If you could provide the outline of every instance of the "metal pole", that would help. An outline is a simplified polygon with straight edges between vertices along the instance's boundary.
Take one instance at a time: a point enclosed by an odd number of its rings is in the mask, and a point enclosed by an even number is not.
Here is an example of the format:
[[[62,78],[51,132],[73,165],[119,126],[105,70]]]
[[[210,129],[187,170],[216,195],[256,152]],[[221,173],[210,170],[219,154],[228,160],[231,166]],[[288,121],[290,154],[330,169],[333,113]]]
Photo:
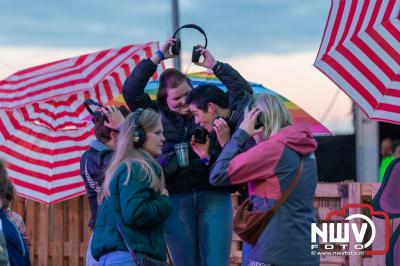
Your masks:
[[[179,11],[178,0],[172,0],[172,9],[173,31],[174,33],[179,27]],[[180,70],[181,70],[181,57],[179,54],[178,56],[174,58],[174,68]],[[179,32],[176,37],[179,38],[180,36]]]

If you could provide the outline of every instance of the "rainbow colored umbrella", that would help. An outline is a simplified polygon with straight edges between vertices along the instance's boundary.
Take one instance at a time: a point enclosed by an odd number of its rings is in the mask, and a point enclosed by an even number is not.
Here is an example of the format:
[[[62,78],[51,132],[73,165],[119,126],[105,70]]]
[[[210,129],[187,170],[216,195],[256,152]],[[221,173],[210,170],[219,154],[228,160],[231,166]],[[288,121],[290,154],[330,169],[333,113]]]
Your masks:
[[[279,94],[257,83],[249,82],[253,90],[255,95],[258,95],[266,93],[278,96],[283,101],[290,112],[294,121],[294,123],[299,122],[306,122],[309,126],[311,130],[314,135],[330,135],[331,133],[328,129],[309,114],[295,104]],[[189,73],[188,76],[191,80],[194,87],[195,86],[206,84],[212,84],[217,86],[225,91],[227,90],[225,86],[213,73],[205,72],[198,72],[194,73]],[[156,99],[157,90],[159,85],[158,80],[148,82],[145,90],[150,96],[152,100]],[[119,95],[109,102],[109,104],[120,105],[125,103],[122,95]]]

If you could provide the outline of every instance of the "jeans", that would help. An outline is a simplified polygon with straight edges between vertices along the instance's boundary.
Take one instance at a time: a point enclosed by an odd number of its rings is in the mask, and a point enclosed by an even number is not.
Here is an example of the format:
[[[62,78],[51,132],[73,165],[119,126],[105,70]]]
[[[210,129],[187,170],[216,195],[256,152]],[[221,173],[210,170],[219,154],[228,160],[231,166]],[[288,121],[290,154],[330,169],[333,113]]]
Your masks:
[[[229,258],[231,249],[233,212],[230,194],[228,192],[216,191],[197,191],[189,193],[183,193],[171,195],[170,199],[173,205],[173,212],[165,224],[165,238],[171,253],[174,266],[222,266],[229,265]]]
[[[86,255],[86,266],[97,266],[99,265],[98,261],[95,260],[91,253],[91,245],[93,234],[92,232],[88,245]]]
[[[117,266],[136,266],[136,264],[128,251],[114,251],[101,256],[99,260],[99,266],[106,266],[110,265]]]

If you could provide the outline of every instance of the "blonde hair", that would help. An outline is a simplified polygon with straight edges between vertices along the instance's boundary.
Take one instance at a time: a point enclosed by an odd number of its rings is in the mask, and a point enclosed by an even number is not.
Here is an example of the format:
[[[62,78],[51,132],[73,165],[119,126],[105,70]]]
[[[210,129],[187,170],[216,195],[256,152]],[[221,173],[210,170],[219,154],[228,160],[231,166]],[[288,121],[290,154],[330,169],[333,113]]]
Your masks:
[[[110,184],[116,170],[121,164],[125,164],[128,170],[126,179],[124,183],[125,185],[129,182],[131,170],[132,161],[136,161],[141,164],[145,172],[145,175],[139,176],[139,180],[148,182],[150,188],[154,189],[156,191],[160,191],[165,185],[164,176],[161,167],[157,161],[141,147],[139,148],[134,147],[133,143],[133,131],[136,127],[140,126],[146,133],[155,129],[161,122],[161,118],[159,114],[152,109],[143,110],[138,119],[138,125],[135,125],[135,118],[138,114],[135,112],[127,116],[121,128],[118,138],[115,152],[105,174],[105,178],[102,189],[99,195],[98,200],[100,204],[104,199],[110,195]],[[154,168],[150,166],[149,162],[157,166],[161,176],[158,175]]]
[[[268,138],[274,135],[281,129],[292,124],[292,119],[290,114],[288,110],[284,104],[277,96],[269,94],[263,94],[255,97],[254,102],[254,107],[256,107],[261,111],[260,115],[260,119],[264,126],[264,137]]]

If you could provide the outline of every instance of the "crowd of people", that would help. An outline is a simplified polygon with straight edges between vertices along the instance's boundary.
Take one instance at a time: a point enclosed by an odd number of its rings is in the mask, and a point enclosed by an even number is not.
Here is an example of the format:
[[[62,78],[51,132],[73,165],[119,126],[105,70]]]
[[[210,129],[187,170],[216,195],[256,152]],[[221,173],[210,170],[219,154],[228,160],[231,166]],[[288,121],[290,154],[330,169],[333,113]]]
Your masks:
[[[87,254],[87,265],[144,265],[147,260],[155,261],[156,265],[164,265],[167,259],[175,266],[202,265],[219,266],[228,265],[233,231],[233,210],[230,194],[237,191],[250,200],[253,212],[263,212],[272,208],[300,172],[301,176],[293,191],[265,227],[255,243],[245,243],[243,265],[319,265],[319,257],[310,254],[310,224],[316,220],[313,211],[313,198],[317,182],[316,160],[313,154],[317,145],[306,125],[293,125],[289,112],[279,98],[272,95],[253,96],[252,87],[231,65],[216,60],[209,50],[199,47],[203,60],[196,64],[211,70],[227,89],[227,93],[214,85],[209,84],[193,87],[189,78],[175,68],[165,70],[160,77],[156,101],[152,101],[145,88],[161,61],[175,57],[169,50],[176,40],[170,37],[151,58],[142,60],[133,70],[123,85],[122,93],[131,113],[125,117],[117,107],[101,108],[94,116],[96,139],[81,159],[81,173],[87,187],[92,213],[91,223],[92,235]],[[182,164],[177,148],[186,151],[186,165]],[[197,136],[199,129],[203,140]]]
[[[256,237],[243,244],[243,265],[319,265],[319,256],[312,255],[309,248],[311,243],[310,224],[316,221],[313,206],[313,199],[317,182],[317,172],[314,154],[317,145],[307,125],[293,124],[289,113],[282,101],[275,96],[266,94],[254,97],[250,84],[231,65],[216,60],[209,50],[201,47],[196,49],[204,58],[196,64],[212,71],[227,88],[227,93],[211,84],[194,87],[184,73],[174,68],[165,70],[160,77],[156,101],[152,101],[145,88],[161,61],[175,57],[169,50],[176,40],[170,37],[150,59],[144,59],[136,66],[123,84],[122,92],[128,108],[112,106],[103,107],[92,113],[95,139],[81,158],[80,171],[86,187],[91,213],[90,224],[91,236],[86,255],[86,265],[166,265],[167,260],[175,266],[220,266],[229,265],[233,228],[236,228],[230,193],[238,192],[251,203],[249,213],[262,213],[274,209],[273,216]],[[14,191],[11,187],[9,192],[1,191],[2,207],[0,214],[10,265],[29,265],[28,239],[18,217],[9,210],[7,203],[13,199]],[[3,166],[1,174],[6,181],[6,172]],[[19,261],[13,261],[14,256],[17,252]],[[9,241],[15,241],[10,249]]]

